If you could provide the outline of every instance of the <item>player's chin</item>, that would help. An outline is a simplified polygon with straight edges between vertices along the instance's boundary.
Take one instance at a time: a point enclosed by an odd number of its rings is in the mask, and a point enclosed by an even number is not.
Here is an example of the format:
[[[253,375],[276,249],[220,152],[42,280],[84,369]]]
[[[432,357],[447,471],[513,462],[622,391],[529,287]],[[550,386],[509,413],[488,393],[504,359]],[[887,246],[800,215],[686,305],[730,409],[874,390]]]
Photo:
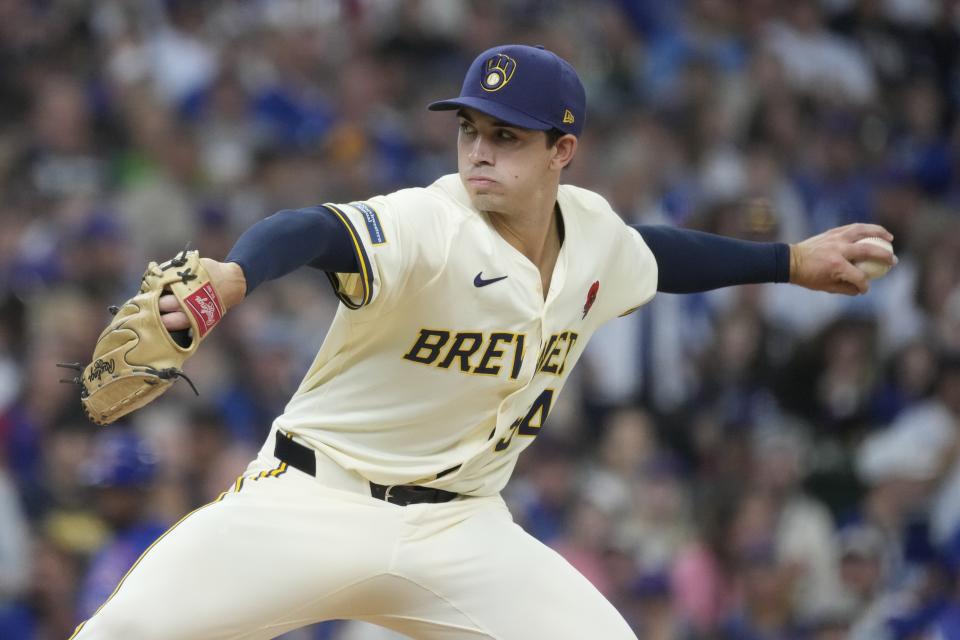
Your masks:
[[[503,197],[500,194],[492,193],[486,191],[480,192],[470,191],[470,198],[475,208],[480,211],[494,212],[502,210]]]

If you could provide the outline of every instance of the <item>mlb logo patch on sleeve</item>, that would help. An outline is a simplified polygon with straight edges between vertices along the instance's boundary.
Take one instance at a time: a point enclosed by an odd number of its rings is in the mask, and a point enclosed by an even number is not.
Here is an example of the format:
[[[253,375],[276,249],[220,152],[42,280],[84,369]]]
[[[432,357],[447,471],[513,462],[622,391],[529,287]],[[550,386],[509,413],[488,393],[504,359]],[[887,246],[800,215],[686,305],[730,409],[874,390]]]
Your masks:
[[[370,238],[372,244],[377,245],[386,243],[386,239],[378,216],[375,210],[364,202],[354,202],[350,204],[363,214]]]

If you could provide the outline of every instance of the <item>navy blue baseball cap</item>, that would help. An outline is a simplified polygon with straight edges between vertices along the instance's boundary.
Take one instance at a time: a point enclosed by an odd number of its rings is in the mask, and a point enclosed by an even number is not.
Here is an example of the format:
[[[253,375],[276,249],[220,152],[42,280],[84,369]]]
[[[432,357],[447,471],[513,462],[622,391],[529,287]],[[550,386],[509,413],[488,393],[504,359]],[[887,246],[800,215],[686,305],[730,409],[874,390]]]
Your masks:
[[[584,125],[586,102],[585,90],[575,70],[569,63],[552,52],[538,46],[504,45],[489,49],[478,56],[467,71],[459,97],[430,103],[427,108],[434,111],[458,109],[464,107],[472,108],[505,122],[522,128],[546,131],[555,128],[563,132],[579,136]]]

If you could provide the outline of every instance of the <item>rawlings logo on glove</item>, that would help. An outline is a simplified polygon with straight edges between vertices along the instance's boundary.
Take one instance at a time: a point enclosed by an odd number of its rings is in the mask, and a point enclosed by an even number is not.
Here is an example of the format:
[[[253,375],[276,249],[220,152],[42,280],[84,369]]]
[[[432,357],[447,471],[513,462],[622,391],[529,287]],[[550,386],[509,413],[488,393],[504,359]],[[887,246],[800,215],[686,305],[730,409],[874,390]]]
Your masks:
[[[197,322],[201,338],[222,318],[222,314],[220,306],[217,301],[217,295],[213,288],[212,284],[208,283],[198,291],[185,299],[188,308]]]
[[[98,338],[91,363],[84,367],[79,363],[57,365],[81,372],[76,378],[62,381],[81,385],[81,401],[88,418],[97,424],[106,425],[147,404],[162,394],[179,378],[185,378],[196,393],[196,389],[180,368],[184,361],[193,354],[206,334],[222,319],[225,309],[197,252],[184,250],[176,258],[161,264],[152,261],[145,271],[138,294],[119,307],[110,307],[114,317]],[[159,308],[159,297],[166,293],[174,295],[190,321],[190,331],[171,335],[163,325]]]
[[[96,360],[91,366],[90,372],[88,376],[88,381],[92,382],[95,380],[100,380],[103,373],[113,373],[115,369],[115,361],[111,358],[108,363],[100,359]]]

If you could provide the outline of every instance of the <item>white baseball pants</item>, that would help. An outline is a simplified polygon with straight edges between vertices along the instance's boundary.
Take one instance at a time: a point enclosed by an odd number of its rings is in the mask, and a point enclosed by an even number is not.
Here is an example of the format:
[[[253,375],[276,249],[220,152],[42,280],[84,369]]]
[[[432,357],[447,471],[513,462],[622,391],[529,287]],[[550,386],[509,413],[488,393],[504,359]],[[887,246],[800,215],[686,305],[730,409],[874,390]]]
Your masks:
[[[272,438],[234,486],[216,501],[187,515],[144,553],[105,604],[73,634],[76,640],[158,640],[268,639],[302,626],[330,619],[358,619],[381,625],[418,639],[490,638],[516,640],[601,638],[611,640],[636,638],[620,615],[587,580],[556,553],[516,526],[501,497],[462,497],[446,503],[399,506],[370,497],[367,482],[319,454],[317,478],[281,463],[272,455]]]

